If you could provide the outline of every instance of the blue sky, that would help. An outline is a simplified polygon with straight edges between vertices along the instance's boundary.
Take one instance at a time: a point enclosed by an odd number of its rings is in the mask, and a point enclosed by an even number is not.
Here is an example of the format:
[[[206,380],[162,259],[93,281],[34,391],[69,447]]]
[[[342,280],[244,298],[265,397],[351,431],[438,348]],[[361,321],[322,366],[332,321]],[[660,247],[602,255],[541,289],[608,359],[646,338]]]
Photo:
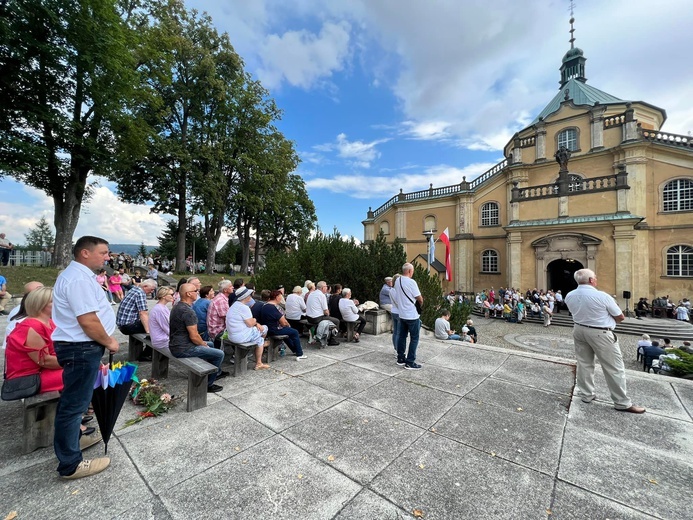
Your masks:
[[[565,0],[341,0],[185,0],[189,7],[208,12],[219,30],[228,33],[247,70],[260,79],[285,113],[278,127],[295,145],[303,161],[298,169],[315,204],[321,230],[330,232],[336,226],[342,234],[363,238],[362,224],[369,206],[374,209],[399,192],[453,184],[474,178],[502,159],[502,148],[516,131],[528,125],[557,92],[561,58],[569,47],[569,2]],[[693,25],[693,7],[687,2],[662,0],[656,4],[648,0],[585,0],[575,3],[576,45],[585,50],[588,83],[620,98],[645,101],[665,109],[669,118],[662,130],[686,135],[693,130],[693,106],[690,102],[693,68],[686,65],[690,60],[690,29]],[[110,185],[102,180],[91,202],[85,205],[76,234],[98,234],[115,243],[155,243],[167,216],[151,214],[148,207],[119,203]],[[52,202],[40,192],[7,179],[0,181],[0,228],[17,244],[42,215],[52,221]]]

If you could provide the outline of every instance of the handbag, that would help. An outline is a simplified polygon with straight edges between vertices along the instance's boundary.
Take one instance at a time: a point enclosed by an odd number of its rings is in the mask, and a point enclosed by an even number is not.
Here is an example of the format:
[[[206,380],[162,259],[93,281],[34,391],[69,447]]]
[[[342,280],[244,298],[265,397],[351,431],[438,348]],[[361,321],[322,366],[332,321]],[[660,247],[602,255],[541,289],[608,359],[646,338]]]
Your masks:
[[[5,368],[3,372],[3,381],[2,388],[0,392],[0,398],[4,401],[8,401],[17,400],[33,396],[39,393],[40,389],[40,374],[38,373],[7,380],[6,370],[7,364],[7,349],[5,352]]]
[[[17,400],[33,396],[39,393],[40,389],[40,374],[36,374],[10,379],[4,379],[1,392],[1,400],[8,401]]]

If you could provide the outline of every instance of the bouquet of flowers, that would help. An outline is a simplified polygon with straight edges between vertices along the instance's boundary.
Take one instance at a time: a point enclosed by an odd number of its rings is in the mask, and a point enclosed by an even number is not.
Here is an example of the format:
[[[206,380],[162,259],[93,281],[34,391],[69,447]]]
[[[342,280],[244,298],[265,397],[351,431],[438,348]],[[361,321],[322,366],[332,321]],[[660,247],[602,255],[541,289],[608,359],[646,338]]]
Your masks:
[[[137,412],[138,417],[128,420],[125,424],[126,427],[137,423],[149,417],[155,417],[167,412],[181,399],[166,392],[164,386],[156,380],[152,379],[143,379],[131,387],[130,396],[134,404],[145,407],[146,411]]]

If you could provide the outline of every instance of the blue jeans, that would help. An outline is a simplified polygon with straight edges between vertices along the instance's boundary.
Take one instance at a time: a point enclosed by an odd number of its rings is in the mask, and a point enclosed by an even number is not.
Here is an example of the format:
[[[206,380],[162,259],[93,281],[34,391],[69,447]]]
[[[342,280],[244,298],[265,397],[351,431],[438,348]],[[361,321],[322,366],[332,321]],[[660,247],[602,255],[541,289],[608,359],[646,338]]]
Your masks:
[[[414,363],[416,359],[416,351],[418,346],[420,329],[421,323],[419,319],[408,320],[399,318],[399,324],[397,350],[398,360],[402,360],[404,359],[407,364]],[[407,335],[410,335],[410,341],[407,353],[406,345]],[[405,360],[405,353],[407,354]]]
[[[206,347],[197,345],[192,346],[183,352],[174,353],[174,357],[181,358],[197,357],[215,365],[218,369],[218,373],[214,374],[209,374],[208,379],[208,387],[211,387],[214,383],[214,381],[221,371],[221,367],[224,357],[224,350],[219,350],[210,346],[211,341]]]
[[[287,335],[289,337],[285,341],[289,347],[292,352],[297,356],[302,356],[303,352],[298,331],[290,327],[284,327],[282,328],[273,330],[268,333],[271,336],[283,335]]]
[[[392,318],[393,322],[393,331],[392,340],[394,349],[397,350],[397,346],[399,334],[399,321],[400,323],[399,315],[395,313],[391,313]]]
[[[54,449],[59,462],[58,471],[61,476],[65,476],[73,474],[83,459],[79,445],[81,417],[87,409],[92,398],[97,373],[104,351],[104,346],[95,342],[56,342],[54,346],[58,362],[63,369],[63,381],[64,387],[57,408],[55,422]]]
[[[460,340],[461,338],[461,336],[457,334],[450,334],[447,339],[450,340]]]

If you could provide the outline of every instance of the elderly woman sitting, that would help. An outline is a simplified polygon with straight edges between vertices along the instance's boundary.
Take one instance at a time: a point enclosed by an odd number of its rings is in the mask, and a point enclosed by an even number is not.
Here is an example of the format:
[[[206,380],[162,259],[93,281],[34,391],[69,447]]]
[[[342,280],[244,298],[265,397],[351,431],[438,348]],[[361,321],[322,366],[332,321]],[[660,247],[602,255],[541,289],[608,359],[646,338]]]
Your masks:
[[[246,287],[241,287],[235,291],[236,299],[229,309],[226,319],[226,329],[228,333],[229,340],[234,343],[254,343],[257,345],[255,349],[255,355],[256,363],[255,370],[258,370],[270,368],[270,365],[262,363],[262,354],[265,346],[268,346],[269,342],[265,340],[268,330],[268,326],[260,325],[252,315],[249,305],[254,291]]]
[[[299,334],[303,332],[303,325],[299,322],[305,318],[306,309],[306,305],[302,295],[302,291],[300,286],[295,286],[291,294],[286,297],[285,308],[286,312],[285,316],[291,327],[299,332]]]
[[[52,303],[52,287],[41,287],[28,294],[24,302],[26,314],[26,318],[19,322],[7,339],[6,360],[6,380],[35,374],[39,374],[40,380],[40,392],[62,391],[63,387],[62,375],[63,371],[57,361],[51,336],[56,326],[51,319]]]
[[[261,307],[261,320],[268,328],[268,335],[275,336],[285,335],[289,337],[285,341],[298,360],[307,358],[303,353],[302,347],[298,331],[293,328],[291,328],[280,306],[283,301],[283,296],[280,290],[271,291],[269,300]]]
[[[339,301],[339,308],[342,317],[342,321],[347,322],[357,322],[358,324],[354,336],[353,342],[359,342],[359,338],[366,324],[366,320],[364,317],[360,316],[356,305],[358,305],[358,300],[351,300],[351,288],[346,288],[342,290],[342,297]]]
[[[167,306],[173,302],[174,291],[171,287],[165,286],[159,288],[156,295],[158,300],[156,305],[149,311],[149,324],[152,347],[156,349],[169,348],[170,324],[170,308]]]

